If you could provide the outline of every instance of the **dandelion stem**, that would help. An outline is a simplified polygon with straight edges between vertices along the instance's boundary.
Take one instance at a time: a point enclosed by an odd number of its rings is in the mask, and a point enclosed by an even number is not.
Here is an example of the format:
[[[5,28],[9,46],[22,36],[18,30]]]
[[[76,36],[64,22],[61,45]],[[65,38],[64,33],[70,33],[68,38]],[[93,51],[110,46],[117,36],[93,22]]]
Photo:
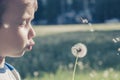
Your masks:
[[[74,67],[72,79],[73,80],[75,79],[75,75],[77,64],[79,56],[78,58],[77,56],[75,62]]]

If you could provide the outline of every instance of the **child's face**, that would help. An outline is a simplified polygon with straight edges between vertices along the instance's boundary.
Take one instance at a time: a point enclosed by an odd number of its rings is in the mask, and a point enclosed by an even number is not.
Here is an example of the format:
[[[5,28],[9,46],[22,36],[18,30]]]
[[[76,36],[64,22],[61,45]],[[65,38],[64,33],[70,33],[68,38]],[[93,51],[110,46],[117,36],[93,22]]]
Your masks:
[[[34,42],[32,38],[35,36],[35,33],[31,25],[31,21],[34,17],[34,13],[36,10],[37,5],[37,1],[35,0],[14,0],[10,1],[8,0],[9,2],[8,7],[3,16],[3,25],[1,29],[0,27],[0,56],[4,56],[17,57],[22,56],[26,50],[31,50],[33,45],[34,45]]]

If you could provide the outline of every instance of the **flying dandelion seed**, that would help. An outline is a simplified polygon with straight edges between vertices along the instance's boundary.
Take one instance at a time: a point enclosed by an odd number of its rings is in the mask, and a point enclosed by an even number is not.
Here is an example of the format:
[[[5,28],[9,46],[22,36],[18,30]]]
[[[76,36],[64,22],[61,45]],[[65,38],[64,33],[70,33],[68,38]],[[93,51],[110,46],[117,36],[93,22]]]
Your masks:
[[[119,51],[120,53],[120,48],[118,48],[118,50],[116,51],[118,51],[117,55],[120,55]]]
[[[117,37],[116,40],[119,41],[120,41],[120,38]]]
[[[87,47],[82,43],[78,43],[74,45],[71,50],[72,50],[72,54],[76,57],[82,58],[82,57],[86,56],[87,52]]]
[[[117,38],[114,38],[111,40],[115,43],[120,42],[120,38],[118,36]]]
[[[90,27],[90,31],[93,32],[94,32],[94,30],[92,26],[92,23],[89,22],[88,19],[83,19],[81,16],[80,19],[83,24],[88,24]]]
[[[92,26],[92,23],[88,23],[88,24],[90,27],[90,31],[93,32],[94,32],[94,30]]]
[[[120,52],[120,48],[118,48],[119,53]]]
[[[82,23],[86,23],[87,25],[88,21],[87,19],[83,19],[82,22]]]
[[[113,38],[112,41],[115,43],[117,43],[117,40]]]
[[[117,38],[113,38],[112,40],[115,44],[116,43],[120,42],[120,37],[115,37]],[[120,53],[120,48],[118,48],[117,51],[118,51],[117,55],[120,55],[119,51]]]
[[[120,55],[119,51],[120,53],[120,48],[118,48],[117,56],[118,55],[119,56]]]
[[[82,19],[84,18],[80,17],[81,22],[84,24],[88,24],[89,21],[86,19]]]

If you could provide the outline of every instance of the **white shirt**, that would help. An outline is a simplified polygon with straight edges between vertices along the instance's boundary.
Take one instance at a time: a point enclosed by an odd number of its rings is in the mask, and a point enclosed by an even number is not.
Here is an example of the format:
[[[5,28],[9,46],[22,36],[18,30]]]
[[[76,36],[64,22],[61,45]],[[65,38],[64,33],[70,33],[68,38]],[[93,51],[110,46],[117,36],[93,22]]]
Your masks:
[[[21,80],[19,74],[15,69],[14,67],[7,63],[4,64],[6,65],[2,68],[0,68],[0,80]]]

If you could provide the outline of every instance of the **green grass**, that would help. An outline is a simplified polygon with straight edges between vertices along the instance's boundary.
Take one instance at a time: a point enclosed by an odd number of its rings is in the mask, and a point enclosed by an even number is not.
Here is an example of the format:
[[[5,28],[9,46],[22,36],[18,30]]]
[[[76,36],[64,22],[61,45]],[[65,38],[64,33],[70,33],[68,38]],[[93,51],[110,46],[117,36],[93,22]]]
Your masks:
[[[66,64],[66,63],[74,61],[74,56],[72,55],[70,50],[72,45],[79,42],[82,42],[86,44],[88,48],[88,54],[84,59],[85,64],[87,64],[87,62],[94,63],[93,66],[99,65],[98,62],[103,60],[104,61],[103,64],[111,66],[112,64],[118,62],[119,64],[119,60],[120,58],[116,54],[112,54],[116,51],[114,49],[115,47],[113,46],[120,46],[118,45],[113,43],[112,40],[114,38],[118,37],[120,34],[120,24],[98,24],[100,25],[95,24],[91,27],[87,25],[58,25],[44,26],[34,27],[37,37],[36,35],[35,42],[37,43],[34,48],[33,53],[27,55],[30,55],[35,56],[34,60],[39,61],[35,63],[37,64],[31,63],[31,64],[35,66],[42,65],[43,69],[50,70],[50,71],[62,64]],[[86,67],[85,71],[77,70],[76,77],[75,75],[75,80],[120,80],[120,72],[115,70],[111,68],[104,70],[103,69],[95,70],[87,69]],[[41,68],[36,67],[39,69],[40,73],[38,71],[39,75],[37,77],[33,76],[35,77],[28,76],[25,80],[72,80],[72,71],[74,70],[63,69],[59,69],[55,72],[57,73],[52,73],[42,72]],[[91,32],[90,30],[92,27],[95,31],[96,32]],[[32,68],[34,72],[34,70],[36,69]],[[40,53],[39,55],[37,54]],[[27,59],[29,62],[28,58]],[[102,66],[101,64],[100,67]],[[64,43],[64,47],[63,45]]]
[[[69,32],[84,31],[90,31],[91,29],[91,28],[95,30],[96,31],[105,31],[116,30],[120,30],[120,24],[92,24],[92,26],[90,26],[86,24],[87,25],[54,25],[42,26],[42,25],[34,27],[34,28],[36,32],[37,36],[42,36],[55,34],[60,33]]]
[[[75,76],[75,80],[120,80],[120,75],[119,77],[120,73],[120,72],[113,70],[115,69],[110,68],[109,69],[98,71],[100,70],[90,70],[85,72],[83,71],[78,70],[80,71],[78,72],[77,72]],[[72,80],[72,71],[70,70],[71,71],[67,70],[59,70],[55,73],[57,74],[50,73],[46,73],[41,77],[37,76],[39,77],[32,78],[30,77],[24,80]]]

